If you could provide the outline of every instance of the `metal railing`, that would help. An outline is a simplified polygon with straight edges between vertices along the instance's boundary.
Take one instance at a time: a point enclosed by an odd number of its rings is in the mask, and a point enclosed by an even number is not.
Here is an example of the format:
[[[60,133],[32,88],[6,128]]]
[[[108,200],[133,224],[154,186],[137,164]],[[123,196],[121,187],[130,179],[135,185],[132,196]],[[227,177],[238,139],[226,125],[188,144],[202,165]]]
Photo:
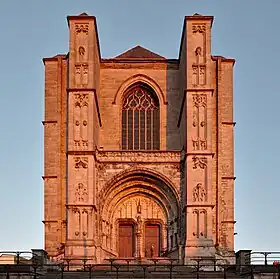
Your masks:
[[[250,259],[249,264],[224,264],[221,260],[206,258],[188,259],[192,262],[188,264],[179,263],[179,260],[163,258],[139,259],[132,258],[124,259],[108,259],[108,264],[94,264],[94,258],[84,258],[80,259],[74,258],[67,258],[63,259],[59,262],[51,262],[46,259],[42,259],[42,255],[27,251],[18,252],[4,251],[0,251],[0,278],[13,278],[14,275],[25,275],[35,279],[45,274],[51,275],[55,275],[55,278],[64,278],[65,275],[74,273],[87,276],[83,278],[93,278],[96,276],[101,276],[119,279],[125,274],[131,277],[136,273],[140,276],[145,279],[152,273],[157,278],[163,273],[168,274],[170,279],[175,278],[177,274],[185,274],[188,279],[188,275],[198,279],[208,274],[215,274],[215,278],[237,278],[241,274],[247,278],[254,278],[254,274],[260,272],[273,273],[279,279],[280,279],[280,252],[251,252],[244,255]]]

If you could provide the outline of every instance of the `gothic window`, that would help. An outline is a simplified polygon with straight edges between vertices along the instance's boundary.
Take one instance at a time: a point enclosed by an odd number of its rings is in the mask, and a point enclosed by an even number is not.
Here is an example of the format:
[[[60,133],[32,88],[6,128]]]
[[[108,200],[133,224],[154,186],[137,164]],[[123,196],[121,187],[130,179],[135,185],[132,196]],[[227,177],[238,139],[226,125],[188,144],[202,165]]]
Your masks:
[[[155,94],[149,87],[141,83],[133,86],[128,89],[124,96],[122,107],[122,150],[157,150],[160,148],[159,131],[160,122],[159,113],[159,103],[157,98]]]

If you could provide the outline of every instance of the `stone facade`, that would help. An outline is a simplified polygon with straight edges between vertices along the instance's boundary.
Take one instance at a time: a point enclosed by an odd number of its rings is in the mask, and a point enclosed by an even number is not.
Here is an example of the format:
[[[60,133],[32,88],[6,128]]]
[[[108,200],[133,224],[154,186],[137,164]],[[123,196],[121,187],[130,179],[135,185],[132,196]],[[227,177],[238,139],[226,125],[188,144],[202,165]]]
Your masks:
[[[112,59],[101,58],[95,17],[83,14],[68,17],[70,39],[68,54],[44,58],[45,74],[44,166],[45,211],[45,249],[54,260],[63,257],[80,258],[89,257],[92,262],[101,263],[112,257],[168,257],[179,258],[185,262],[192,257],[209,256],[218,258],[230,257],[234,250],[234,205],[233,86],[233,59],[211,55],[211,36],[212,16],[193,15],[185,17],[178,59],[167,59],[138,46]],[[142,109],[136,110],[134,101],[141,95]],[[130,109],[125,112],[124,103],[131,97]]]

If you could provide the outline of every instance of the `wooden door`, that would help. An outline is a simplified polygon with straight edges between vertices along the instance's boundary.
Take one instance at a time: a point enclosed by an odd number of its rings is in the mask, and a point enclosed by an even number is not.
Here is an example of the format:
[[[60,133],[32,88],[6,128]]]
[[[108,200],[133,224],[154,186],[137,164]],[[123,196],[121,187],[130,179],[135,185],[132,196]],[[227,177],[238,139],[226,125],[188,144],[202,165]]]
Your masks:
[[[133,257],[134,249],[134,226],[131,224],[120,224],[119,227],[119,257],[125,258],[129,257]]]
[[[156,224],[147,224],[145,227],[145,256],[149,258],[154,257],[158,257],[160,253],[160,226]]]

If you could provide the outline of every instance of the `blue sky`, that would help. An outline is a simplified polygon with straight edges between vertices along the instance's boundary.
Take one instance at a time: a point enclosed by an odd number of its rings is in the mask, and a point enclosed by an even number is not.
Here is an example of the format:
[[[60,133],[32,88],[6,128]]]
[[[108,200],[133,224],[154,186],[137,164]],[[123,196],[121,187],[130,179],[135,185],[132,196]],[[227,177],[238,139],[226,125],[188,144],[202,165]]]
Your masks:
[[[234,106],[236,126],[235,131],[235,174],[237,178],[235,184],[236,228],[235,249],[272,250],[280,250],[279,233],[280,229],[279,214],[279,199],[280,195],[278,158],[280,154],[278,144],[280,133],[278,124],[280,96],[278,87],[280,58],[279,53],[280,38],[278,12],[280,8],[279,0],[262,1],[248,0],[223,1],[219,0],[191,1],[130,0],[108,1],[85,1],[69,0],[65,1],[45,0],[24,1],[2,0],[0,6],[1,43],[0,48],[0,91],[1,95],[0,124],[1,129],[0,146],[0,250],[26,250],[43,247],[43,182],[41,178],[43,174],[43,128],[44,72],[42,58],[52,56],[58,53],[66,53],[68,46],[68,30],[66,15],[75,15],[86,12],[97,17],[102,57],[112,57],[138,44],[169,58],[177,58],[184,16],[196,13],[215,16],[212,32],[212,54],[236,58],[234,77]]]

